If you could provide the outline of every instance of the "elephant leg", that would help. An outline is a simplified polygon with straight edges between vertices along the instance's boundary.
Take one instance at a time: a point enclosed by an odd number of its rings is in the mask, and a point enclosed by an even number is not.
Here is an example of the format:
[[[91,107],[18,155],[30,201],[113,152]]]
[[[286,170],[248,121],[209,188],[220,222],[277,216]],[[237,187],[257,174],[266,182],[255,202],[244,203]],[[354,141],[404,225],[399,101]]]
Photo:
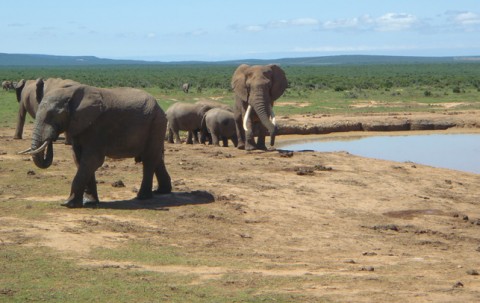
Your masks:
[[[247,123],[248,132],[247,130],[246,133],[246,139],[245,150],[250,151],[248,150],[253,150],[257,148],[254,138],[254,125],[249,119],[249,123]]]
[[[231,140],[235,148],[236,147],[238,146],[238,142],[237,135],[236,137],[235,135],[231,137]]]
[[[20,107],[18,113],[16,131],[15,129],[14,139],[22,139],[22,135],[25,121],[26,117],[26,112],[27,112],[24,106],[20,105]]]
[[[187,134],[187,139],[186,144],[193,144],[193,135],[192,131],[188,131]]]
[[[87,157],[85,152],[83,152],[81,147],[77,146],[74,146],[74,156],[77,167],[77,172],[73,180],[71,187],[71,192],[69,198],[61,205],[71,208],[79,208],[83,207],[84,193],[87,193],[87,197],[90,196],[94,201],[98,201],[98,196],[95,175],[95,171],[103,164],[104,156],[97,154],[93,154]]]
[[[245,149],[245,132],[242,125],[243,121],[242,120],[242,115],[240,110],[235,110],[234,115],[235,126],[237,137],[237,148],[240,149]]]
[[[192,131],[193,139],[193,143],[196,144],[200,144],[198,143],[202,140],[199,140],[199,132],[198,130],[194,130]]]
[[[151,160],[145,160],[145,159],[142,161],[143,165],[143,176],[140,189],[137,195],[137,198],[142,200],[145,199],[149,199],[153,197],[152,188],[154,169],[153,164]]]
[[[218,135],[214,132],[211,132],[212,140],[212,144],[215,146],[219,146],[219,139]]]
[[[171,193],[172,190],[171,179],[166,169],[164,161],[162,160],[157,166],[155,170],[155,175],[157,179],[158,184],[158,188],[155,191],[156,194],[166,194]]]
[[[83,200],[83,204],[84,206],[91,205],[96,205],[100,202],[99,200],[95,175],[94,173],[93,175],[88,182],[84,194]]]
[[[174,131],[175,140],[175,144],[181,144],[181,140],[180,138],[179,131],[177,130]]]
[[[174,143],[174,134],[171,128],[168,129],[168,134],[167,139],[168,143]]]
[[[267,148],[265,142],[266,130],[264,126],[263,125],[259,125],[259,133],[257,141],[257,149],[263,150],[267,150]]]
[[[61,205],[71,208],[79,208],[83,207],[83,197],[89,183],[90,183],[96,180],[92,177],[95,171],[101,164],[97,166],[97,164],[91,163],[82,163],[79,167],[71,185],[71,192],[69,198]],[[90,188],[90,193],[95,200],[95,197],[98,201],[98,195],[96,192],[96,185],[94,189]]]
[[[222,136],[223,146],[224,147],[228,147],[228,138],[224,136]]]

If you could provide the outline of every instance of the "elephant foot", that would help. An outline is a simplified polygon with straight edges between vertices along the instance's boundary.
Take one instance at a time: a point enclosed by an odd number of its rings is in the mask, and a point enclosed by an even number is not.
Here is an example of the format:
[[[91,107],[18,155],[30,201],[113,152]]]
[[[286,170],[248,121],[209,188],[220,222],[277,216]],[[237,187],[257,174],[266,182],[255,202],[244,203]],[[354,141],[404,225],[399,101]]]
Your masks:
[[[83,207],[87,207],[92,208],[98,207],[98,206],[100,202],[99,200],[94,198],[94,197],[90,195],[85,193],[84,195],[83,202]]]
[[[153,197],[153,193],[151,191],[149,192],[139,192],[137,195],[137,199],[141,200],[145,200],[150,199]]]
[[[60,205],[69,208],[82,208],[84,205],[82,200],[78,201],[78,199],[74,200],[68,200]]]
[[[154,193],[155,194],[161,195],[164,194],[169,194],[171,193],[171,189],[167,189],[169,188],[165,189],[159,188],[155,190]]]
[[[13,139],[18,140],[22,139],[22,137],[20,136],[14,136]]]
[[[257,145],[257,149],[260,150],[268,150],[268,149],[265,144],[261,145]]]
[[[236,147],[237,149],[244,150],[245,148],[245,144],[239,143]]]
[[[247,142],[247,144],[245,146],[245,150],[247,151],[251,151],[257,149],[257,146],[255,144],[251,144]]]

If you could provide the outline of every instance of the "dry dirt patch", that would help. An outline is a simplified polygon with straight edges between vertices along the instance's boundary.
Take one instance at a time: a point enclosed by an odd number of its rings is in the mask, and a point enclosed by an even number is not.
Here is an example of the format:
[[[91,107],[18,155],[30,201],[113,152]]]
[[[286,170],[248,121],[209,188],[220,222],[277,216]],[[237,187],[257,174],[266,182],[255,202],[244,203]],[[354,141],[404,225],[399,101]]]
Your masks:
[[[193,273],[200,278],[195,282],[201,284],[210,279],[221,279],[232,273],[246,275],[253,280],[260,276],[303,277],[277,292],[306,293],[317,297],[329,296],[338,301],[370,302],[375,301],[403,302],[408,301],[458,301],[473,302],[480,298],[480,279],[466,271],[480,269],[480,175],[472,174],[409,163],[399,163],[358,157],[345,153],[294,153],[286,157],[277,152],[246,152],[235,149],[196,145],[166,145],[166,161],[174,186],[174,194],[144,202],[133,199],[140,182],[141,168],[131,159],[116,161],[107,160],[97,176],[101,203],[97,209],[70,210],[57,205],[67,196],[73,172],[69,147],[56,144],[55,164],[47,171],[40,170],[14,153],[28,146],[28,140],[10,140],[13,129],[1,129],[0,134],[0,163],[0,238],[2,245],[39,245],[52,247],[69,258],[75,256],[81,260],[79,266],[117,266],[122,269]],[[139,240],[158,246],[173,247],[184,252],[186,258],[196,258],[208,265],[151,264],[97,260],[88,253],[96,247],[117,248]],[[44,211],[41,216],[16,213],[8,207],[25,207],[25,212]],[[126,187],[112,187],[112,183],[121,179]],[[11,173],[20,176],[19,180],[11,181]],[[37,175],[27,176],[28,170],[33,170]],[[336,119],[332,116],[311,119]],[[21,185],[23,180],[28,180],[28,186]],[[45,184],[58,184],[53,189]],[[259,286],[258,292],[267,291]],[[28,128],[26,138],[31,137]],[[300,121],[303,117],[292,117]]]

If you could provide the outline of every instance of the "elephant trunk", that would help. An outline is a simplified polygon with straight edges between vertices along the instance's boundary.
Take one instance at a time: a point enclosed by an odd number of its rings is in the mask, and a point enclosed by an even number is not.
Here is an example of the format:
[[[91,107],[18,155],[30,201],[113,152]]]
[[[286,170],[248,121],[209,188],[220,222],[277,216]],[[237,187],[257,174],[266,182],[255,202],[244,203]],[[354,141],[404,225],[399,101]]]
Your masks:
[[[35,124],[34,131],[32,137],[32,142],[31,149],[36,152],[32,152],[32,157],[33,161],[37,167],[44,169],[49,168],[53,161],[53,146],[52,141],[50,136],[46,137],[41,134],[45,133],[45,127],[36,121]],[[40,148],[47,142],[46,148]]]
[[[275,138],[277,130],[277,126],[274,123],[274,115],[272,107],[269,101],[265,102],[265,100],[258,102],[252,102],[252,105],[253,109],[256,113],[261,122],[266,128],[268,131],[270,135],[270,145],[273,146],[275,142]]]

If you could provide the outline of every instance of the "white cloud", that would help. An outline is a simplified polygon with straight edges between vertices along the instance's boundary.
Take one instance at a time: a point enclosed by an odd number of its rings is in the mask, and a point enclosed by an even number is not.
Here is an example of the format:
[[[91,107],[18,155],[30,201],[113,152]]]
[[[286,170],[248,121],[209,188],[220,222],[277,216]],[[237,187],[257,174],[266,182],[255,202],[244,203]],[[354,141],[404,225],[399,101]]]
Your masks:
[[[304,26],[318,26],[320,22],[314,18],[297,18],[295,19],[288,19],[290,20],[285,19],[275,20],[264,24],[248,25],[244,26],[240,25],[233,25],[229,27],[236,31],[259,32],[269,29],[273,29],[293,27]]]
[[[388,13],[376,18],[369,15],[365,15],[346,19],[339,19],[326,21],[321,24],[321,28],[325,30],[360,30],[364,31],[368,30],[381,31],[396,31],[409,30],[414,28],[421,23],[416,16],[410,14],[398,13]]]
[[[319,22],[317,19],[311,18],[300,18],[296,19],[293,19],[286,23],[297,26],[314,26],[319,24]]]
[[[376,19],[375,22],[376,24],[375,29],[379,31],[398,31],[407,30],[413,28],[419,22],[416,16],[410,14],[398,13],[388,13]]]
[[[264,30],[264,27],[259,25],[248,25],[250,26],[245,26],[244,29],[245,30],[249,32],[259,32]]]
[[[456,24],[464,26],[479,25],[480,23],[480,16],[472,12],[463,12],[456,14],[453,18],[453,20]]]

